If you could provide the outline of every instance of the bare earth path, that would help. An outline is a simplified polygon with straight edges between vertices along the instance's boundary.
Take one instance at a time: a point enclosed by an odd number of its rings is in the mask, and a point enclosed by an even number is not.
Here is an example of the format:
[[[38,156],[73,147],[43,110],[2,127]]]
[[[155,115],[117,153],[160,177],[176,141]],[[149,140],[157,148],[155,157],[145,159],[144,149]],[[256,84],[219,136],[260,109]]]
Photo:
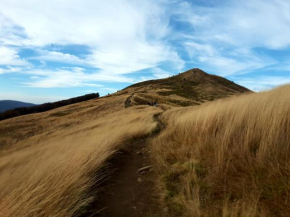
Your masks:
[[[98,193],[100,199],[94,203],[90,212],[85,214],[85,216],[102,217],[153,217],[157,216],[157,213],[161,213],[158,207],[157,199],[155,195],[155,189],[153,180],[154,178],[154,168],[149,168],[152,164],[150,160],[149,151],[147,145],[147,140],[153,136],[151,136],[146,138],[138,139],[125,147],[125,149],[121,150],[108,164],[108,170],[113,172],[102,185],[103,191]],[[162,127],[160,122],[156,116],[155,118],[161,128]],[[144,169],[144,171],[140,171],[140,169]]]

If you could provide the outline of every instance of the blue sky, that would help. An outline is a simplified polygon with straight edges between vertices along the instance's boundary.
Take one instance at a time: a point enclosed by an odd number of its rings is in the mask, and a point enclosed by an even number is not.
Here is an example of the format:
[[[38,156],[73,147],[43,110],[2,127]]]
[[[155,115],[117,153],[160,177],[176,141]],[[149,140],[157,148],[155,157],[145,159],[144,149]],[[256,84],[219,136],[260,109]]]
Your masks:
[[[0,0],[0,99],[11,99],[37,103],[60,100],[93,92],[99,92],[103,95],[117,91],[133,83],[149,79],[154,79],[167,77],[189,69],[198,67],[209,73],[220,75],[256,91],[264,90],[290,82],[290,0],[223,0],[219,1],[209,0],[182,1],[178,0],[106,0]]]

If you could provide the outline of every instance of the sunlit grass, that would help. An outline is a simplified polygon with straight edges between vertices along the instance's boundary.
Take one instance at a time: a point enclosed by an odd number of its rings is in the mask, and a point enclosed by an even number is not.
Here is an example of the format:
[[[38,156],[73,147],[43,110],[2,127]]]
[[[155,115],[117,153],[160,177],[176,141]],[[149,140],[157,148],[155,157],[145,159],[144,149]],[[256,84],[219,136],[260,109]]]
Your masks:
[[[167,125],[164,131],[151,143],[151,151],[159,177],[158,181],[162,200],[169,209],[171,216],[222,216],[226,217],[249,216],[290,216],[290,210],[290,122],[290,85],[267,92],[245,95],[209,103],[199,106],[169,110],[162,115],[162,119]]]

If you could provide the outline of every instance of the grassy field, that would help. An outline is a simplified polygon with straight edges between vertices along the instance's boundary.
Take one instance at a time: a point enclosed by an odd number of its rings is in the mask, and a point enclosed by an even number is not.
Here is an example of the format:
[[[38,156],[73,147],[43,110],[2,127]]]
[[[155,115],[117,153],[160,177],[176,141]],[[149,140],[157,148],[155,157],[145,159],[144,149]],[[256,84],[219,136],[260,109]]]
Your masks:
[[[0,151],[0,216],[6,217],[45,216],[74,216],[86,207],[89,202],[93,199],[90,194],[90,188],[103,178],[104,174],[97,173],[102,164],[106,160],[130,139],[146,135],[155,129],[156,125],[152,116],[161,111],[157,108],[140,106],[124,109],[123,98],[110,97],[63,108],[46,113],[26,116],[4,121],[0,123],[1,132],[7,132],[1,136],[9,145],[4,145]]]
[[[271,91],[259,93],[253,93],[227,80],[197,71],[188,71],[173,78],[151,81],[136,85],[108,96],[52,110],[47,112],[14,118],[0,122],[0,217],[20,217],[76,216],[86,209],[89,203],[99,197],[95,191],[91,191],[107,175],[101,169],[109,158],[132,139],[139,138],[154,132],[155,138],[150,138],[150,153],[156,174],[156,191],[160,198],[161,206],[165,216],[202,217],[248,217],[289,216],[290,212],[290,96],[290,85],[277,88]],[[148,102],[158,102],[159,107],[147,106]],[[188,96],[192,88],[199,97]],[[220,87],[212,99],[216,83]],[[210,100],[231,96],[232,97],[211,102]],[[198,84],[194,86],[188,85],[195,80]],[[164,129],[158,119],[166,125]],[[173,85],[171,80],[179,82]]]
[[[266,92],[245,95],[217,101],[194,107],[172,109],[165,112],[161,117],[166,126],[159,136],[151,142],[151,151],[157,170],[160,195],[163,205],[168,207],[169,216],[188,216],[192,217],[203,216],[243,217],[248,216],[258,216],[262,217],[271,216],[290,216],[290,99],[289,95],[290,89],[289,85]]]

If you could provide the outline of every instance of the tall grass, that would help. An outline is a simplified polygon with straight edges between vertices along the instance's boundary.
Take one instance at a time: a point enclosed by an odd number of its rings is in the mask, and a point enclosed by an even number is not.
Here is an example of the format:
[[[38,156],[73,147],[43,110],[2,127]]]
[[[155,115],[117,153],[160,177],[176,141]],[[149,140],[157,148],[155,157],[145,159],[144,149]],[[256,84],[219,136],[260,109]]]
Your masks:
[[[290,216],[290,88],[290,84],[267,92],[244,95],[205,104],[200,106],[168,110],[160,117],[167,125],[165,129],[151,144],[152,153],[157,170],[159,187],[162,201],[169,209],[169,216],[189,216],[193,217],[204,216],[242,217],[247,216]]]
[[[123,145],[125,141],[134,137],[142,136],[154,130],[156,124],[153,118],[154,114],[161,112],[156,108],[146,108],[141,106],[113,112],[114,108],[104,110],[103,116],[93,120],[94,115],[90,112],[96,111],[96,108],[90,108],[88,112],[82,111],[82,117],[91,117],[90,120],[85,121],[66,127],[66,124],[72,122],[72,118],[77,118],[77,114],[59,117],[54,120],[59,120],[58,126],[64,126],[63,129],[59,127],[54,132],[51,125],[46,127],[53,130],[48,133],[44,128],[39,134],[23,139],[16,144],[16,149],[1,150],[0,167],[0,217],[56,216],[62,217],[74,216],[88,205],[93,198],[89,191],[92,186],[101,179],[103,175],[97,172],[104,161]],[[37,122],[33,122],[34,125],[40,124],[49,120],[45,115]],[[2,123],[2,129],[15,121],[12,119]],[[32,119],[37,116],[24,116],[25,120]],[[114,105],[117,101],[112,101]],[[123,99],[121,105],[123,108]],[[33,126],[27,126],[28,129]]]

